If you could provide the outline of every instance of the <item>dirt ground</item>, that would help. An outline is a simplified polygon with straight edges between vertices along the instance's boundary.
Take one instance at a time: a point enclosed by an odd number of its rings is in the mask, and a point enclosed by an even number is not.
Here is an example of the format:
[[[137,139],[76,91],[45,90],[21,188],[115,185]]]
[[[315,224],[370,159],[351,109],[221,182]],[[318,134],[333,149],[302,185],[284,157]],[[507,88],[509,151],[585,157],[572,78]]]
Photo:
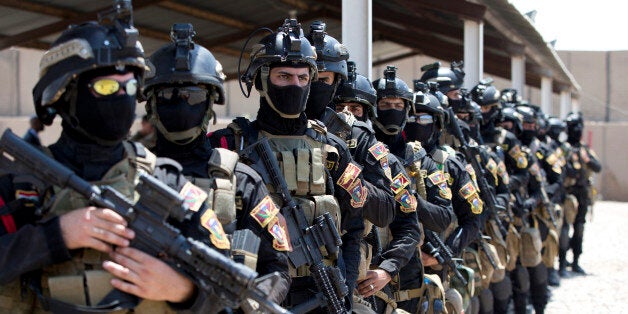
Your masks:
[[[546,309],[546,314],[573,313],[628,313],[628,203],[598,201],[594,206],[593,213],[589,215],[585,230],[583,253],[580,260],[582,267],[588,272],[588,276],[581,276],[570,272],[569,277],[561,280],[561,287],[552,288],[553,295]],[[567,260],[571,260],[570,253]]]

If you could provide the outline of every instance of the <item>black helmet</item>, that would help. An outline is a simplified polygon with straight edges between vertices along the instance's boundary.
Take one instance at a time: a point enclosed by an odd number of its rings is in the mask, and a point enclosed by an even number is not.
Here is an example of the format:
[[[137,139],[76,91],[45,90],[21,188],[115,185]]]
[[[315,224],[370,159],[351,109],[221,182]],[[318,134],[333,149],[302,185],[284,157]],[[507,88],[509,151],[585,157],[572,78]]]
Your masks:
[[[576,144],[576,143],[580,142],[582,135],[584,127],[584,123],[583,118],[581,112],[570,112],[565,119],[567,128],[568,142],[572,144]]]
[[[353,102],[362,104],[365,108],[371,120],[377,117],[377,112],[375,109],[375,105],[377,101],[377,94],[369,79],[362,75],[356,72],[356,67],[354,62],[350,61],[348,63],[348,79],[342,80],[334,96],[334,103]]]
[[[501,94],[492,84],[493,80],[489,78],[490,79],[481,80],[478,85],[472,88],[470,94],[473,100],[474,101],[481,106],[488,106],[498,104],[501,98]]]
[[[562,120],[556,117],[549,117],[548,120],[548,129],[546,133],[550,137],[555,140],[559,139],[560,134],[566,130],[566,123]]]
[[[421,112],[429,113],[433,115],[437,126],[442,130],[445,126],[445,113],[438,96],[431,92],[430,91],[426,84],[418,80],[413,80],[415,92],[413,104],[410,113],[411,117],[416,115]],[[443,94],[439,92],[444,98],[446,98]]]
[[[521,119],[522,123],[537,123],[537,112],[532,106],[528,105],[520,105],[515,107],[516,111],[521,115]]]
[[[207,131],[208,123],[214,115],[211,104],[215,103],[220,104],[225,104],[225,95],[223,85],[225,77],[222,71],[222,65],[216,60],[211,52],[193,41],[194,31],[191,23],[173,24],[170,35],[172,43],[165,45],[151,55],[148,63],[151,69],[147,73],[144,94],[147,99],[146,110],[152,122],[164,137],[173,142],[181,144],[187,144]],[[187,120],[199,122],[192,125],[186,125],[177,131],[168,130],[163,121],[165,119],[176,119],[170,116],[166,117],[158,114],[156,93],[162,87],[185,86],[188,85],[203,85],[207,90],[210,101],[202,119],[196,117]]]
[[[146,68],[143,49],[138,39],[139,34],[132,22],[132,9],[130,1],[118,1],[113,8],[99,14],[100,24],[95,22],[89,22],[78,25],[73,25],[63,32],[59,38],[52,43],[51,47],[43,56],[40,63],[39,80],[33,90],[33,95],[36,113],[42,122],[47,125],[51,124],[59,108],[58,101],[67,102],[63,96],[68,90],[70,83],[83,73],[91,70],[110,67],[120,71],[127,68],[135,72],[141,87],[144,73]]]
[[[426,82],[436,82],[440,91],[445,94],[452,90],[456,90],[461,88],[465,74],[462,69],[463,63],[461,60],[460,62],[452,62],[450,68],[441,67],[441,63],[437,62],[420,67],[423,73],[419,81]]]
[[[300,23],[295,19],[286,19],[284,23],[276,32],[266,36],[257,45],[253,46],[251,54],[251,60],[247,68],[239,79],[246,84],[247,90],[246,97],[249,97],[253,84],[259,92],[261,96],[265,98],[269,106],[282,117],[287,118],[297,118],[305,109],[307,98],[309,91],[309,83],[307,89],[304,93],[298,108],[292,108],[290,113],[286,113],[287,108],[277,108],[277,104],[273,103],[272,98],[269,94],[269,76],[272,66],[305,66],[309,68],[310,76],[310,82],[317,79],[317,75],[316,52],[309,42],[304,36]]]
[[[506,88],[508,89],[503,89],[501,92],[501,102],[504,106],[513,107],[519,104],[521,104],[522,100],[521,96],[519,95],[517,90],[512,88]]]
[[[326,24],[321,21],[314,21],[310,26],[310,32],[306,37],[315,48],[316,52],[316,64],[319,72],[333,72],[339,74],[342,79],[347,79],[348,73],[347,61],[349,57],[349,53],[346,47],[337,40],[326,33]]]
[[[396,77],[396,72],[397,68],[393,66],[388,66],[384,71],[384,77],[374,81],[373,85],[377,92],[377,98],[378,104],[381,99],[388,98],[398,98],[402,99],[405,105],[405,110],[401,113],[394,110],[381,110],[377,106],[377,118],[374,122],[379,129],[386,134],[391,135],[397,134],[402,131],[407,119],[407,114],[412,103],[413,99],[413,93],[406,83],[402,80]]]
[[[223,85],[225,78],[222,66],[215,58],[210,51],[193,41],[193,38],[196,33],[193,29],[192,24],[186,23],[176,24],[172,24],[170,35],[172,43],[165,45],[151,55],[148,64],[151,70],[146,74],[145,91],[144,95],[147,95],[149,91],[159,85],[193,84],[197,85],[199,84],[206,85],[208,89],[215,93],[214,103],[219,104],[225,104],[225,95]]]
[[[502,115],[501,118],[501,122],[509,121],[513,123],[513,129],[511,130],[514,134],[518,136],[523,131],[523,127],[522,124],[523,118],[521,114],[513,107],[506,107],[501,110]]]

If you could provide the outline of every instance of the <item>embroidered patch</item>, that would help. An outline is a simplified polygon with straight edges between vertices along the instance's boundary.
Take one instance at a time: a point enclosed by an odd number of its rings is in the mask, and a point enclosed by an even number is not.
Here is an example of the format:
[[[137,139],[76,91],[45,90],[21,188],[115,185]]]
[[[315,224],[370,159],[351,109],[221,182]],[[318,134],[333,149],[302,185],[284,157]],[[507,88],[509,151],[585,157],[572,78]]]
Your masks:
[[[388,150],[385,145],[381,142],[378,142],[372,146],[368,149],[369,151],[377,161],[384,157],[388,155]]]
[[[396,201],[400,203],[401,204],[400,209],[403,213],[408,213],[416,211],[417,204],[417,200],[416,199],[409,191],[404,189],[403,191],[395,196]]]
[[[544,157],[544,155],[539,151],[538,150],[535,154],[538,159],[543,159]]]
[[[446,182],[446,178],[442,171],[436,171],[429,175],[428,174],[428,179],[435,185],[437,185],[442,182]]]
[[[361,180],[356,180],[348,192],[350,193],[351,199],[350,203],[352,207],[357,208],[362,207],[364,204],[368,195],[368,191],[362,184]]]
[[[558,159],[559,159],[556,152],[548,156],[546,160],[548,164],[553,166],[553,165],[557,163]]]
[[[534,163],[531,167],[530,165],[529,171],[531,175],[537,177],[535,176],[539,175],[540,171],[539,167],[537,163]]]
[[[448,185],[447,182],[444,181],[438,184],[439,190],[439,195],[445,199],[450,200],[451,200],[452,196],[452,194],[451,190]]]
[[[489,158],[487,164],[486,163],[486,168],[492,175],[495,181],[495,185],[498,185],[498,166],[496,162],[495,162],[493,158]]]
[[[225,233],[221,224],[218,220],[216,215],[213,210],[207,209],[201,217],[201,225],[210,232],[210,240],[214,246],[220,249],[225,249],[225,250],[230,248],[230,243]]]
[[[516,166],[521,169],[528,167],[528,160],[526,155],[525,152],[521,151],[521,148],[517,145],[516,145],[509,151],[509,155],[516,161]]]
[[[393,192],[395,195],[400,193],[404,188],[408,186],[410,182],[409,178],[406,177],[404,173],[400,173],[394,177],[391,182],[391,188]]]
[[[267,224],[276,216],[280,209],[276,206],[271,197],[267,195],[267,196],[262,199],[250,213],[250,216],[259,223],[262,227],[266,227]]]
[[[482,201],[476,193],[475,196],[469,198],[467,201],[470,205],[472,213],[476,214],[477,215],[482,213],[483,209],[483,203]]]
[[[498,169],[497,167],[498,172],[497,172],[500,177],[501,177],[504,184],[509,184],[509,175],[506,169],[505,163],[504,162],[500,160],[500,161],[498,164]]]
[[[285,220],[281,214],[274,216],[270,222],[267,229],[273,238],[273,248],[278,251],[291,251],[292,249],[288,232],[287,226]]]
[[[19,189],[15,191],[15,198],[18,199],[26,199],[31,201],[36,202],[39,200],[39,195],[36,191],[32,191],[20,190]]]
[[[476,172],[470,164],[467,164],[465,167],[466,170],[469,174],[471,178],[474,183],[477,182]]]
[[[477,194],[477,190],[474,185],[471,181],[469,181],[461,188],[460,187],[459,193],[462,198],[467,199],[469,198],[475,194]]]
[[[383,157],[383,158],[379,160],[382,168],[383,169],[386,176],[391,182],[392,180],[392,175],[390,165],[387,157]]]
[[[346,168],[345,170],[337,181],[337,184],[350,193],[350,189],[354,182],[358,177],[362,170],[359,166],[353,163],[349,163]]]
[[[184,200],[184,202],[188,207],[191,211],[197,212],[203,204],[207,198],[208,194],[200,188],[196,186],[190,182],[187,182],[179,193],[179,194]]]

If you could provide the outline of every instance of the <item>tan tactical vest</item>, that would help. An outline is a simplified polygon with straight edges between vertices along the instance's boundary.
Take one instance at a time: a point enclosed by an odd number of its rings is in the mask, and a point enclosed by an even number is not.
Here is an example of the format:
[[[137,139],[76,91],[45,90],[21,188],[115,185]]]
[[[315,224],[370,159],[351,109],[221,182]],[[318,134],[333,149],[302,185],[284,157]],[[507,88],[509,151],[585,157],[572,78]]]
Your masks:
[[[301,207],[304,212],[309,224],[312,224],[315,218],[327,212],[331,214],[338,230],[340,231],[340,211],[339,204],[333,195],[326,195],[327,181],[325,167],[327,152],[335,152],[336,148],[327,144],[317,141],[306,135],[300,136],[277,136],[261,131],[259,136],[268,138],[270,145],[278,160],[288,187],[294,199]],[[309,272],[306,265],[296,269],[290,268],[291,277],[309,276]],[[275,202],[280,205],[283,201],[276,195],[274,187],[268,186]],[[325,262],[329,265],[335,263],[336,257],[328,257]]]
[[[92,249],[72,250],[72,260],[45,267],[41,277],[41,284],[44,295],[72,304],[83,305],[95,305],[114,288],[108,283],[112,276],[101,268],[102,262],[109,256]],[[146,157],[138,156],[132,143],[124,142],[125,158],[115,165],[103,176],[102,180],[90,183],[97,185],[108,185],[135,201],[139,198],[134,192],[134,188],[138,181],[140,170],[151,174],[155,165],[156,157],[146,149]],[[27,290],[27,296],[21,296],[21,287],[19,279],[7,285],[0,287],[0,312],[15,313],[45,313],[42,306],[32,291]],[[54,187],[55,197],[49,208],[48,216],[58,216],[75,209],[88,206],[90,202],[82,196],[68,188],[62,189]],[[173,312],[165,302],[148,301],[144,299],[132,312],[137,313],[168,313]]]

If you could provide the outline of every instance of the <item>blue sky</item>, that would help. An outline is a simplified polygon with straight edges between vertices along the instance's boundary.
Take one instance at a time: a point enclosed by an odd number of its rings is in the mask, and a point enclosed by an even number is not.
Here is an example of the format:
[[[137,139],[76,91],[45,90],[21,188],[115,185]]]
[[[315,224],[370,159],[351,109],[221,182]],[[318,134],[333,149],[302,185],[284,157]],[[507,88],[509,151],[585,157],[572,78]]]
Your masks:
[[[523,13],[533,10],[537,11],[534,25],[535,25],[546,41],[557,40],[555,48],[559,50],[628,50],[628,17],[625,12],[628,7],[628,1],[620,0],[597,0],[593,1],[577,0],[508,0]]]

